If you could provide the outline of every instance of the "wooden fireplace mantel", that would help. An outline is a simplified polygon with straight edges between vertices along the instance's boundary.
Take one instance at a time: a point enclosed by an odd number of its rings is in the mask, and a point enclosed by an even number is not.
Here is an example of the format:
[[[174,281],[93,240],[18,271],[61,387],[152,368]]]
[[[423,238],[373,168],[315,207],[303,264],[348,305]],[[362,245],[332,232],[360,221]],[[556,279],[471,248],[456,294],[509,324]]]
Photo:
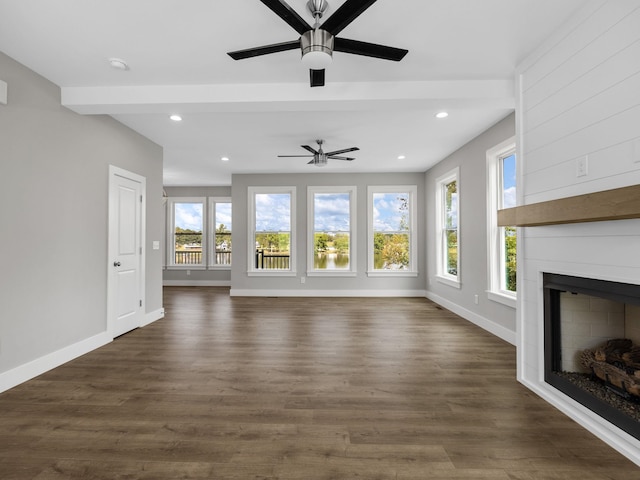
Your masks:
[[[498,226],[519,226],[523,227],[617,220],[640,218],[640,185],[635,185],[615,189],[575,196],[505,209],[498,211]]]

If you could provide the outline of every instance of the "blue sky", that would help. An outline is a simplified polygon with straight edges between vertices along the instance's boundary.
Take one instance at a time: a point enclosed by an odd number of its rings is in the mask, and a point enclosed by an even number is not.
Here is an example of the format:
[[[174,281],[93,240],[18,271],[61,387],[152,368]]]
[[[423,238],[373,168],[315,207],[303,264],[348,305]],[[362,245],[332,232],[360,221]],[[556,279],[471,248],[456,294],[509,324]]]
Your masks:
[[[226,229],[232,231],[232,207],[231,203],[216,203],[216,208],[215,215],[216,215],[215,222],[215,228],[217,229],[221,223],[225,225]]]
[[[202,203],[175,203],[175,226],[184,229],[188,229],[201,232],[203,223],[202,220]]]
[[[346,232],[350,231],[349,198],[349,193],[316,193],[314,197],[314,231],[319,232]]]
[[[291,209],[290,194],[284,193],[282,194],[255,194],[256,210],[255,209],[256,222],[256,232],[290,232],[290,215]]]
[[[507,208],[516,207],[516,158],[514,153],[508,157],[504,158],[503,163],[503,203],[502,207]]]
[[[396,193],[380,193],[374,194],[373,201],[373,209],[374,231],[400,231],[400,223],[403,213],[408,216],[409,212],[400,210],[402,203],[398,198],[409,198],[409,194],[405,192],[400,192]]]

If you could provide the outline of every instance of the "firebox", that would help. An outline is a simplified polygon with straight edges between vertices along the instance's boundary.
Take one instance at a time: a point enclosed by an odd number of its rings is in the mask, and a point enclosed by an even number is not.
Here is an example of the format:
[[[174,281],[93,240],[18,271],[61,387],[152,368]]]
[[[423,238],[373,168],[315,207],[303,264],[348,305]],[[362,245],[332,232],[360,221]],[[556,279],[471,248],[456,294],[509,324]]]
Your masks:
[[[544,369],[546,382],[626,432],[640,440],[640,285],[631,284],[549,273],[544,273]]]

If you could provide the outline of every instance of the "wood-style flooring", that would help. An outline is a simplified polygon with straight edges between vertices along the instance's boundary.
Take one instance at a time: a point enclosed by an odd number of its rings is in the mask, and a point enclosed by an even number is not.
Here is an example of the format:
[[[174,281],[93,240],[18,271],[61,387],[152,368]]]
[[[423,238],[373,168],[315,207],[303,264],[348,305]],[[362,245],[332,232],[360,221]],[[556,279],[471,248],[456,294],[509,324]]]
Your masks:
[[[230,298],[228,288],[166,287],[164,301],[166,318],[117,339],[112,343],[0,395],[0,479],[85,480],[241,479],[288,480],[370,479],[559,480],[640,480],[640,469],[515,381],[515,348],[423,298]]]

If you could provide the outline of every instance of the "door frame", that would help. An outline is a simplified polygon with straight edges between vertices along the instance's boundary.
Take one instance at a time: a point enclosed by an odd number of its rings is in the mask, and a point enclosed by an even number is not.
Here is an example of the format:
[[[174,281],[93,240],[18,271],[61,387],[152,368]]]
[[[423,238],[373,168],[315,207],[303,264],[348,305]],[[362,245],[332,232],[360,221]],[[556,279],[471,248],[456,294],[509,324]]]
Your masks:
[[[141,246],[139,284],[141,301],[139,326],[143,324],[146,306],[146,200],[146,177],[134,173],[113,165],[109,165],[108,198],[108,227],[107,288],[107,331],[110,337],[114,339],[115,323],[115,317],[117,313],[117,303],[116,273],[112,265],[117,253],[117,246],[114,241],[113,227],[116,223],[118,208],[116,196],[112,194],[112,186],[118,177],[125,178],[139,183],[141,187],[140,217],[140,248]]]

